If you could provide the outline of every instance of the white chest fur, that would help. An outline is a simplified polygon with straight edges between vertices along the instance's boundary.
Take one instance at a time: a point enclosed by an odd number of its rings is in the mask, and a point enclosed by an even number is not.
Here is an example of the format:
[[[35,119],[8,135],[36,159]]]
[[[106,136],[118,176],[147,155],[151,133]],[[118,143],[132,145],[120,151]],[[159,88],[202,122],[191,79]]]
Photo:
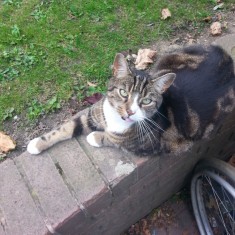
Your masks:
[[[106,99],[104,102],[103,106],[104,114],[106,120],[107,126],[107,131],[119,133],[122,133],[130,127],[133,123],[134,122],[128,122],[122,119],[120,115],[117,112],[110,104],[108,100]]]

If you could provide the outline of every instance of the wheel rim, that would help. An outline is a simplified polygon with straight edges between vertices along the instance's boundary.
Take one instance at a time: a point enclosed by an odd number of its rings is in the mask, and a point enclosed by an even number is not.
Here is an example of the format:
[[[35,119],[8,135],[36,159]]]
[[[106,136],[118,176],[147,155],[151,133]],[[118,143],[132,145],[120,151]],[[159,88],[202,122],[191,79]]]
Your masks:
[[[230,184],[221,176],[210,171],[205,171],[199,175],[197,179],[197,199],[203,201],[202,203],[198,203],[200,214],[201,219],[204,225],[210,224],[204,227],[206,234],[222,235],[221,234],[235,235],[235,191],[234,187]]]

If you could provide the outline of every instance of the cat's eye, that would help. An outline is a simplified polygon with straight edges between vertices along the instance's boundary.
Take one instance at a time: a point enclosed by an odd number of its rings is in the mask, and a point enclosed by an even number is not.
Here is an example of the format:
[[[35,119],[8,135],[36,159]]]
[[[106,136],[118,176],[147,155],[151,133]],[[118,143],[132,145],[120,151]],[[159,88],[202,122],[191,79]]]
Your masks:
[[[152,101],[152,100],[148,98],[144,98],[142,101],[142,104],[147,105],[151,103]]]
[[[120,89],[119,92],[122,97],[126,98],[128,95],[128,94],[124,89]]]

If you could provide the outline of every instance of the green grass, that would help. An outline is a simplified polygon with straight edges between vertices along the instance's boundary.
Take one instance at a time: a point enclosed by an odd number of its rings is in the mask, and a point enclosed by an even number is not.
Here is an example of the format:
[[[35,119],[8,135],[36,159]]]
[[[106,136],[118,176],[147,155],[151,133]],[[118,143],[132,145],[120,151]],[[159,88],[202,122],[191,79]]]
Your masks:
[[[20,114],[34,120],[43,113],[47,113],[60,107],[60,103],[67,100],[75,93],[81,100],[87,93],[87,80],[98,85],[92,92],[105,91],[105,85],[110,73],[109,67],[116,53],[130,48],[135,49],[149,45],[161,38],[169,38],[172,32],[172,28],[179,27],[188,21],[201,26],[203,18],[212,14],[212,9],[215,5],[214,1],[202,0],[198,1],[190,0],[170,0],[166,1],[156,0],[121,0],[117,1],[107,0],[47,0],[2,0],[0,4],[0,104],[0,126],[2,121],[15,115]],[[169,20],[161,20],[161,9],[166,7],[170,9],[172,16]],[[154,26],[148,26],[151,22]]]

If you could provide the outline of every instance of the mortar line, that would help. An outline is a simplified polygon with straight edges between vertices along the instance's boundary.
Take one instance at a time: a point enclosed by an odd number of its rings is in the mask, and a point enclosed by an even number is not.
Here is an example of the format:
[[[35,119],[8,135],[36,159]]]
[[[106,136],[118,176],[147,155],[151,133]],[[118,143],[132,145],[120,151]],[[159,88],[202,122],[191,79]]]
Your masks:
[[[40,201],[37,195],[33,194],[33,189],[32,185],[31,185],[26,173],[25,172],[22,166],[18,160],[16,159],[18,158],[14,158],[13,161],[21,177],[25,184],[26,188],[27,188],[30,195],[37,209],[39,214],[42,218],[44,222],[46,227],[50,233],[50,234],[57,235],[61,235],[61,234],[55,231],[52,225],[42,207],[40,203]]]
[[[3,210],[1,209],[1,205],[0,208],[0,226],[2,227],[4,234],[5,235],[9,234],[7,232],[8,228],[6,219],[5,219]]]
[[[48,154],[54,164],[57,171],[59,171],[59,173],[65,185],[68,189],[68,190],[74,199],[79,208],[83,211],[86,216],[88,215],[88,213],[83,204],[79,202],[79,199],[78,199],[76,191],[72,185],[69,181],[68,177],[65,175],[63,170],[59,163],[53,155],[51,155],[48,151]]]
[[[94,162],[92,157],[90,153],[86,149],[82,143],[78,138],[75,138],[78,143],[85,154],[89,159],[91,163],[97,171],[99,175],[100,175],[109,191],[110,191],[112,198],[113,196],[112,186],[106,177],[103,173],[98,165]]]

